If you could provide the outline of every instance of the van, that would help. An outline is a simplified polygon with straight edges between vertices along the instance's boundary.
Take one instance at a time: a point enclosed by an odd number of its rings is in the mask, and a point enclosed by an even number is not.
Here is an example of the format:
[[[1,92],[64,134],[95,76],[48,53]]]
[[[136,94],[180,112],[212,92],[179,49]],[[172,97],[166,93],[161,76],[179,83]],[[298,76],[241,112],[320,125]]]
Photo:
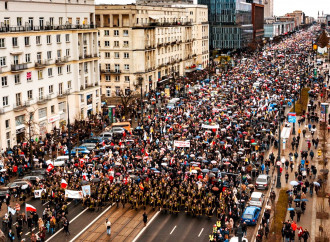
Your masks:
[[[116,122],[118,123],[114,123],[110,126],[112,127],[110,128],[119,127],[123,128],[129,132],[131,131],[131,126],[130,122]]]
[[[316,61],[317,65],[322,65],[323,63],[324,62],[320,59],[317,59]]]
[[[47,160],[46,163],[47,165],[52,164],[54,166],[63,166],[65,163],[65,161],[69,161],[69,156],[67,155],[65,156],[59,156],[54,160]]]
[[[177,104],[180,100],[180,98],[171,98],[173,99],[169,100],[169,103]]]

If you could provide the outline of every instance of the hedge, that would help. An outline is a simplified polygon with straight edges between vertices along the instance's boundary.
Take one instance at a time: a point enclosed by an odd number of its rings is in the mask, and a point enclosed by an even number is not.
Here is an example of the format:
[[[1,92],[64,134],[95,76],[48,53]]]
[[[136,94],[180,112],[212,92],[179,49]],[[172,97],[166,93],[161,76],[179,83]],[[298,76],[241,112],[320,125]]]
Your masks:
[[[309,92],[310,88],[303,88],[301,94],[301,99],[296,102],[296,108],[295,106],[296,114],[297,116],[301,116],[303,114],[303,110],[307,111],[307,108],[309,95],[308,90]],[[290,111],[290,112],[294,112],[294,107],[292,107]]]
[[[287,212],[288,204],[288,195],[286,191],[287,190],[281,189],[279,193],[279,197],[277,202],[276,205],[274,213],[274,218],[272,222],[273,222],[271,226],[270,234],[275,234],[275,237],[277,241],[281,241],[282,239],[282,232],[283,222],[285,221]]]

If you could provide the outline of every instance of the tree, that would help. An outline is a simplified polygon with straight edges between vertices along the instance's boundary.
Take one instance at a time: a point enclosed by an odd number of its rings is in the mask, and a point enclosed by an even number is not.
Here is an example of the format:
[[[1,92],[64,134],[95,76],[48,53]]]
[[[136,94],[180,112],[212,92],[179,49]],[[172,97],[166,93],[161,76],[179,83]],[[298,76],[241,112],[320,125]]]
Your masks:
[[[33,137],[39,134],[38,129],[37,131],[38,123],[34,121],[34,116],[35,112],[39,109],[34,109],[30,111],[29,110],[27,111],[28,115],[26,117],[24,121],[24,125],[28,127],[28,130],[25,131],[25,139],[28,139],[29,151],[29,158],[32,163],[33,163],[33,144],[34,142]]]
[[[325,31],[324,29],[323,31],[318,38],[318,45],[322,48],[323,48],[327,46],[329,42],[329,37],[328,37],[326,32]]]
[[[126,116],[128,113],[128,107],[130,103],[134,98],[134,93],[130,90],[125,91],[125,93],[122,89],[118,92],[118,96],[119,96],[121,100],[121,104],[123,105],[123,113],[124,111],[123,115]]]

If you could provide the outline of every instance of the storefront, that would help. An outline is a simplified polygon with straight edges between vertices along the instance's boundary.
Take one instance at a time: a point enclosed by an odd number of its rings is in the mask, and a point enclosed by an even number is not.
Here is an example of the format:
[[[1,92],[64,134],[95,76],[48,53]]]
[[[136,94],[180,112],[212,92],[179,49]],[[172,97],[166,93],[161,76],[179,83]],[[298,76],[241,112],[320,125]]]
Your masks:
[[[16,117],[15,118],[16,134],[16,140],[17,144],[22,143],[24,141],[25,137],[25,115],[21,115]]]
[[[93,94],[87,94],[86,98],[87,104],[87,117],[91,117],[89,116],[92,115],[93,111]]]
[[[54,129],[56,126],[56,121],[60,120],[60,115],[55,115],[49,118],[48,119],[48,123],[51,124],[51,129]]]

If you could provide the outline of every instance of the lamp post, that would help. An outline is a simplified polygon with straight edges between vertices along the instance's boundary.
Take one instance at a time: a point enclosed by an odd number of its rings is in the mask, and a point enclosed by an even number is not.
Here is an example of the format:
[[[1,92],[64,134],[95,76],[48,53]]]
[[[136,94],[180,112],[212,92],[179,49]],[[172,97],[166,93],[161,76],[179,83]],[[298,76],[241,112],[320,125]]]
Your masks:
[[[296,108],[295,101],[296,103],[295,96],[295,92],[291,95],[293,96],[293,100],[292,98],[294,105],[294,113],[296,113],[296,109],[295,106]],[[296,135],[295,123],[293,123],[293,129],[292,134],[295,135]]]
[[[277,164],[276,162],[277,168],[277,179],[276,188],[281,188],[281,174],[280,170],[281,160],[281,128],[280,129],[281,121],[281,106],[278,111],[278,147]]]
[[[138,83],[140,86],[140,93],[141,97],[140,95],[141,101],[140,99],[141,105],[141,117],[140,115],[141,122],[142,124],[143,114],[143,95],[142,93],[143,89],[142,91],[143,85],[143,77],[139,76],[138,79],[139,82]]]
[[[69,157],[69,164],[71,161],[71,135],[70,122],[69,109],[68,100],[69,92],[67,95],[67,111],[68,125],[67,123],[68,130],[68,134],[67,145]]]

